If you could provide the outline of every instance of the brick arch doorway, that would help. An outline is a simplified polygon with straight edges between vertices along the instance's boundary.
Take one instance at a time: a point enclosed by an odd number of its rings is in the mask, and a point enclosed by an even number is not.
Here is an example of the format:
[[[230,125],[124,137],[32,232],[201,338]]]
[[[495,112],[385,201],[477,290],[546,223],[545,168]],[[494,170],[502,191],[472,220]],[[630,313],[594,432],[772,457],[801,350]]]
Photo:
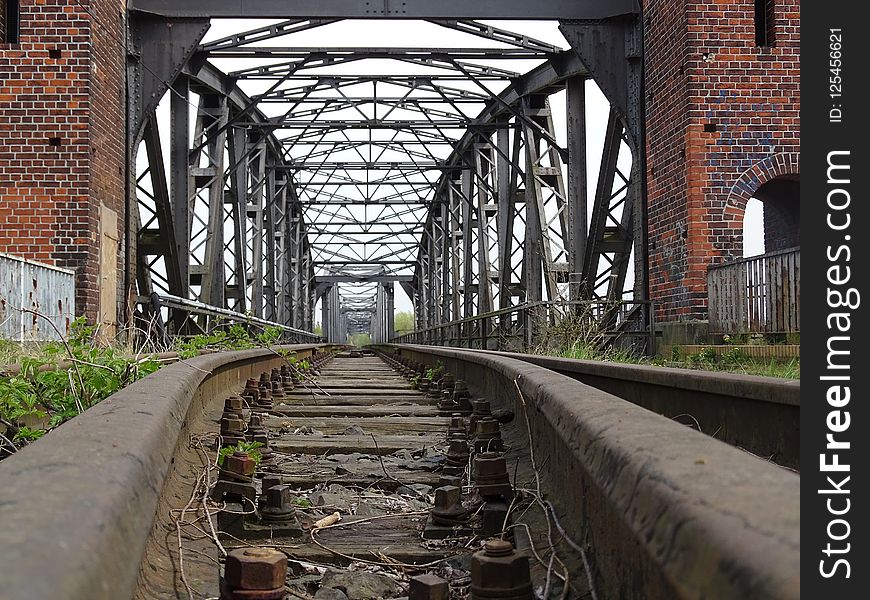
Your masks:
[[[799,155],[795,153],[779,153],[763,159],[744,172],[731,188],[726,205],[726,211],[734,229],[741,231],[740,248],[734,248],[736,257],[744,256],[743,247],[745,242],[753,240],[763,247],[761,254],[800,246],[800,174]],[[760,208],[761,218],[754,220],[754,224],[746,221],[747,210],[757,213]]]

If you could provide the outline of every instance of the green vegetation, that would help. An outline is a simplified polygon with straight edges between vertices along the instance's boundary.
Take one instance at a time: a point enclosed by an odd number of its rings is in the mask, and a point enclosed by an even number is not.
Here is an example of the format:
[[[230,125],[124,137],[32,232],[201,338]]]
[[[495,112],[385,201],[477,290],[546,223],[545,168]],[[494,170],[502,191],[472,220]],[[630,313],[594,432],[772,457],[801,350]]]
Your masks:
[[[642,357],[630,350],[617,348],[604,348],[576,343],[564,350],[555,349],[547,352],[536,353],[583,360],[593,360],[622,363],[695,369],[702,370],[794,379],[800,379],[800,358],[781,359],[773,358],[764,360],[749,357],[737,347],[718,355],[714,348],[707,347],[694,354],[683,356],[681,349],[677,346],[672,347],[670,360],[660,356],[654,357]]]
[[[371,339],[369,333],[359,333],[357,334],[351,334],[349,337],[349,343],[356,347],[360,347],[371,344]]]
[[[780,358],[760,359],[747,356],[738,346],[719,354],[712,347],[705,347],[700,352],[683,357],[679,346],[674,346],[671,352],[672,366],[677,366],[707,370],[732,372],[744,374],[795,379],[800,379],[800,358]]]
[[[0,364],[20,364],[20,371],[0,377],[0,447],[0,459],[15,451],[11,446],[20,447],[36,439],[126,386],[158,369],[162,364],[150,355],[130,356],[125,348],[97,342],[96,327],[88,326],[82,316],[71,323],[69,338],[63,341],[24,346],[5,340],[0,340]],[[241,324],[233,324],[213,332],[177,340],[174,349],[181,359],[191,358],[206,350],[221,351],[270,347],[281,342],[282,330],[271,326],[253,336]],[[291,366],[302,372],[310,370],[310,362],[297,358],[293,352],[277,348],[276,352],[285,358]]]
[[[222,465],[227,457],[237,452],[241,452],[247,454],[258,466],[262,458],[262,456],[258,449],[264,446],[259,442],[251,442],[243,441],[237,443],[236,446],[229,446],[220,449],[218,456],[218,465]]]
[[[87,409],[127,385],[157,370],[161,364],[151,357],[128,357],[116,348],[95,343],[95,328],[87,325],[82,317],[72,322],[69,339],[59,342],[51,342],[40,347],[37,355],[25,351],[17,356],[21,366],[20,371],[0,380],[0,421],[6,430],[5,436],[19,446],[40,437],[46,432]],[[71,365],[65,369],[57,369],[57,364],[67,361]]]
[[[178,341],[174,349],[181,358],[190,358],[197,355],[204,350],[217,350],[221,351],[250,349],[273,345],[280,342],[282,331],[276,327],[268,327],[256,336],[252,336],[242,324],[232,324],[227,328],[217,328],[209,334],[202,334]]]
[[[800,358],[784,359],[759,359],[750,357],[738,347],[733,347],[720,354],[713,347],[706,347],[694,354],[684,356],[682,349],[677,346],[672,348],[670,357],[646,357],[631,348],[610,347],[605,345],[603,336],[599,333],[595,321],[588,315],[578,315],[564,318],[557,324],[542,327],[539,344],[531,352],[538,354],[585,360],[591,360],[683,368],[795,379],[800,379]]]
[[[411,332],[415,330],[415,320],[413,312],[404,311],[394,313],[394,330],[396,335],[400,335]]]
[[[439,377],[444,370],[444,365],[439,360],[434,367],[431,367],[426,370],[426,378],[431,381]]]

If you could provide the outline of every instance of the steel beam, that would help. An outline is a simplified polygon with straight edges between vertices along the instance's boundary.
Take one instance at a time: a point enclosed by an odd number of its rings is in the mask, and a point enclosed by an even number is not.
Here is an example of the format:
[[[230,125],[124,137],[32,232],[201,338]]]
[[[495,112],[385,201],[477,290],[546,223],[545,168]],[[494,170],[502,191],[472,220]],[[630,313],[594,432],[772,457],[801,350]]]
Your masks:
[[[128,5],[129,10],[174,17],[241,18],[378,18],[421,19],[549,19],[600,19],[639,12],[639,3],[635,0],[542,0],[532,3],[522,0],[500,0],[496,2],[469,2],[465,0],[404,0],[400,3],[390,0],[296,0],[289,7],[287,0],[160,0],[129,0]]]
[[[581,282],[587,235],[587,172],[585,79],[575,78],[568,79],[567,88],[567,131],[569,162],[568,167],[567,208],[568,232],[567,245],[569,280],[569,300],[581,300]]]

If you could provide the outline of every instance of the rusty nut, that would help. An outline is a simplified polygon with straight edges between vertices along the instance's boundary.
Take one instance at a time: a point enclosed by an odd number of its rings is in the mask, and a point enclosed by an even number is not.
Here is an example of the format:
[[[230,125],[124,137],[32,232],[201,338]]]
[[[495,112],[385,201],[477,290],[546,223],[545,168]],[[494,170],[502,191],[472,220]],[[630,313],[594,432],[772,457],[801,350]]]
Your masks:
[[[472,555],[471,572],[471,595],[472,599],[499,597],[530,600],[534,599],[530,574],[529,562],[527,557],[516,553],[511,543],[505,540],[490,540],[485,545],[485,549]]]
[[[256,547],[237,549],[227,553],[224,578],[226,584],[234,590],[272,590],[284,587],[288,566],[288,558],[283,553],[273,549]]]
[[[243,452],[235,452],[231,455],[226,457],[224,461],[224,469],[229,472],[248,477],[253,476],[256,466],[255,461],[247,454]]]

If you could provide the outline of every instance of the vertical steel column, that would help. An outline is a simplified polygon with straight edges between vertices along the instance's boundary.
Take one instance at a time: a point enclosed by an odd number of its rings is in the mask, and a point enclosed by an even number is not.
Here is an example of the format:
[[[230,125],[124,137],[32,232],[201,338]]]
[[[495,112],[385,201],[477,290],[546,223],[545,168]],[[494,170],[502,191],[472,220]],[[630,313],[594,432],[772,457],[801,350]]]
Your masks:
[[[246,151],[248,131],[244,128],[238,127],[232,127],[228,136],[229,140],[229,154],[232,167],[230,174],[230,199],[232,203],[233,222],[234,272],[234,288],[226,290],[227,299],[234,298],[236,302],[234,309],[244,313],[247,309],[247,288],[246,284],[247,264],[247,232],[246,221],[248,157]]]
[[[385,282],[386,299],[387,305],[386,309],[387,331],[387,341],[391,340],[395,335],[395,321],[394,317],[395,313],[395,288],[393,282]]]
[[[449,202],[442,194],[433,210],[439,210],[441,217],[442,237],[442,247],[439,256],[441,263],[441,275],[440,298],[441,310],[440,315],[441,323],[448,323],[454,318],[451,309],[452,305],[451,290],[451,269],[453,249],[452,242],[453,240]]]
[[[546,241],[542,236],[541,214],[542,208],[536,189],[534,178],[534,164],[530,146],[535,144],[534,135],[530,133],[529,128],[524,128],[526,150],[524,154],[526,167],[525,176],[525,202],[526,208],[525,241],[523,248],[523,267],[526,292],[525,298],[526,302],[534,302],[542,300],[543,295],[542,284],[543,273],[542,262],[545,249],[548,245]]]
[[[567,132],[569,163],[568,168],[567,209],[568,225],[566,249],[568,254],[569,276],[569,299],[573,301],[580,300],[582,293],[580,288],[581,282],[585,275],[582,271],[587,237],[587,174],[586,143],[585,78],[573,77],[567,80]]]
[[[463,242],[462,201],[457,186],[462,184],[450,179],[448,186],[451,218],[451,247],[452,261],[451,278],[452,320],[459,320],[463,315],[463,307],[462,296],[464,284],[463,253],[464,246]]]
[[[303,247],[301,209],[298,202],[294,201],[291,209],[290,230],[289,269],[290,282],[289,287],[289,297],[292,325],[298,329],[302,329],[304,320],[303,295],[303,280],[305,276],[302,270],[303,263],[302,259]]]
[[[497,219],[497,205],[494,197],[496,184],[495,180],[494,151],[488,139],[486,144],[475,144],[475,160],[474,164],[477,183],[477,192],[474,196],[472,211],[477,223],[477,239],[478,295],[477,309],[479,314],[490,313],[493,309],[494,282],[491,270],[490,253],[490,233],[497,239],[497,227],[495,223]]]
[[[462,289],[463,295],[463,317],[468,318],[475,315],[474,256],[474,247],[472,238],[473,216],[472,196],[473,190],[473,174],[470,168],[464,168],[461,175],[461,191],[460,195],[463,241],[463,285]],[[466,157],[466,164],[473,164],[470,157]]]
[[[263,280],[264,318],[273,321],[277,321],[277,300],[278,292],[281,288],[276,265],[279,249],[280,226],[279,221],[282,215],[282,210],[279,205],[280,193],[276,183],[276,171],[274,162],[271,156],[267,155],[266,166],[265,189],[264,229],[266,246],[265,253],[265,270]]]
[[[251,271],[252,291],[252,310],[255,317],[262,317],[264,309],[264,208],[266,185],[266,150],[265,139],[260,138],[255,140],[249,139],[249,146],[248,151],[254,157],[250,164],[252,182],[246,208],[247,217],[252,223],[252,267]]]
[[[179,278],[184,287],[176,292],[180,297],[190,298],[189,268],[190,264],[190,199],[192,191],[190,187],[189,170],[191,165],[189,153],[190,149],[189,135],[190,129],[190,107],[187,101],[189,94],[189,78],[180,75],[172,86],[173,92],[170,96],[170,192]]]
[[[217,136],[208,135],[209,141],[203,150],[209,166],[200,168],[194,167],[194,181],[204,181],[204,188],[207,188],[208,215],[207,236],[205,242],[205,257],[201,270],[202,282],[200,300],[205,303],[221,307],[225,306],[224,226],[224,187],[225,183],[224,156],[226,141],[226,125],[228,118],[227,96],[210,94],[201,97],[198,119],[202,132],[214,129],[220,132]]]
[[[330,316],[330,310],[329,293],[333,286],[326,286],[321,297],[321,325],[323,337],[328,341],[332,341],[332,336]]]
[[[431,270],[430,274],[431,308],[433,317],[431,325],[437,325],[444,322],[443,305],[441,293],[443,275],[445,231],[442,218],[442,207],[436,202],[430,210],[431,217],[432,243],[430,252]]]

